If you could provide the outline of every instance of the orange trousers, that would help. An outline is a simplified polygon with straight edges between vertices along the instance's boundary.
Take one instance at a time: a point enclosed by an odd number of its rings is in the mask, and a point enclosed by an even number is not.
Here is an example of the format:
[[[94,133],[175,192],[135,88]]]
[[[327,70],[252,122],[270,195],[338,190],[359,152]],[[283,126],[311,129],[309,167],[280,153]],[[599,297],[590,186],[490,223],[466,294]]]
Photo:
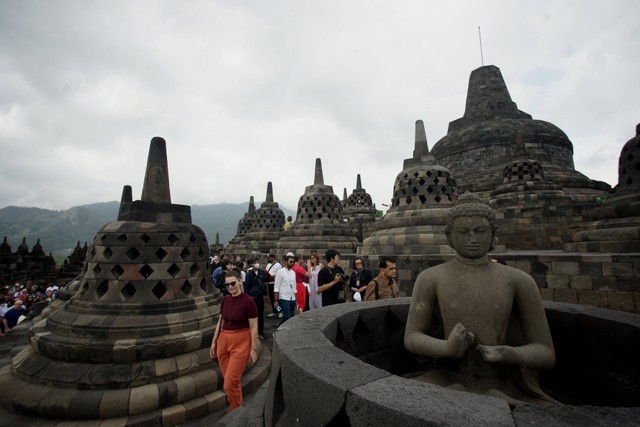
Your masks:
[[[240,330],[222,330],[221,334],[218,339],[217,350],[218,361],[224,380],[223,388],[227,396],[231,411],[241,406],[243,401],[241,382],[242,375],[250,356],[251,342],[251,338],[250,329],[242,329]]]

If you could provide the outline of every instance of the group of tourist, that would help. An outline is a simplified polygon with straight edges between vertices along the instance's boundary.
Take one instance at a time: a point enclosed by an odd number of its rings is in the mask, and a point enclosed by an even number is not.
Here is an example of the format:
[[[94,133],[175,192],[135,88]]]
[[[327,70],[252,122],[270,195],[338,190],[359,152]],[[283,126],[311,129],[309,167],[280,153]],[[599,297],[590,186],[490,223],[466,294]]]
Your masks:
[[[32,285],[28,287],[17,282],[12,286],[3,286],[0,292],[0,336],[3,336],[18,324],[23,319],[29,316],[33,311],[36,303],[45,301],[49,302],[54,299],[59,288],[56,284],[51,284],[47,286]]]
[[[278,327],[298,313],[346,301],[345,284],[352,291],[351,301],[373,300],[399,297],[399,288],[396,279],[397,267],[392,257],[380,257],[379,274],[375,277],[364,265],[362,258],[358,257],[353,261],[353,272],[348,277],[340,265],[340,253],[332,248],[325,252],[326,265],[322,264],[317,253],[312,253],[309,258],[289,252],[280,263],[275,254],[268,254],[266,267],[262,268],[258,259],[250,259],[246,263],[237,255],[232,261],[227,254],[213,256],[210,261],[212,268],[212,282],[223,294],[220,311],[220,317],[215,329],[210,350],[211,359],[218,361],[224,380],[224,387],[231,410],[242,405],[241,377],[248,360],[256,362],[259,339],[264,339],[264,311],[267,304],[273,309],[267,317],[277,317]]]

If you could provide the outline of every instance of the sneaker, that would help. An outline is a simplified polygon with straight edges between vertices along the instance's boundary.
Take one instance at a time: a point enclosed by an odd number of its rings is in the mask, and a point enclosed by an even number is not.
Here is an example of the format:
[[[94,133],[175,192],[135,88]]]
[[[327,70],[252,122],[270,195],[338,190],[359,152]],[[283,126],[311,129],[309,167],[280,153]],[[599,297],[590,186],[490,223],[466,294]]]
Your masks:
[[[266,337],[264,334],[260,334],[259,337],[259,339],[263,340],[267,338]]]
[[[276,313],[271,313],[266,316],[268,317],[272,317],[276,316]]]
[[[278,317],[279,319],[283,317],[283,313],[279,313]]]

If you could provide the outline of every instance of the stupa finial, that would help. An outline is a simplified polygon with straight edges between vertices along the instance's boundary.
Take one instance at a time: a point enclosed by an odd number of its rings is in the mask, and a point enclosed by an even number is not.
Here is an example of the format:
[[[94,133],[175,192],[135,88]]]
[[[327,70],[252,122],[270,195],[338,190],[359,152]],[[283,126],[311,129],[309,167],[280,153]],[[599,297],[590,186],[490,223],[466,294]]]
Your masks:
[[[249,213],[254,213],[255,211],[255,209],[254,196],[250,196],[250,198],[248,210]]]
[[[316,158],[315,168],[314,185],[324,185],[323,173],[322,168],[321,160],[320,158]]]
[[[356,190],[360,190],[362,189],[361,176],[360,174],[357,174],[357,177]]]
[[[343,190],[343,201],[346,201],[348,198],[347,193],[347,189],[346,186]]]
[[[429,154],[429,149],[426,136],[425,128],[424,124],[422,120],[416,120],[415,127],[415,138],[414,159],[420,159],[424,155]]]
[[[164,139],[160,137],[155,137],[151,140],[141,199],[143,202],[162,203],[171,204],[171,200],[169,184],[168,166],[166,148],[166,143]]]
[[[274,201],[273,195],[272,182],[268,182],[267,186],[267,190],[265,202],[268,203],[273,203]]]

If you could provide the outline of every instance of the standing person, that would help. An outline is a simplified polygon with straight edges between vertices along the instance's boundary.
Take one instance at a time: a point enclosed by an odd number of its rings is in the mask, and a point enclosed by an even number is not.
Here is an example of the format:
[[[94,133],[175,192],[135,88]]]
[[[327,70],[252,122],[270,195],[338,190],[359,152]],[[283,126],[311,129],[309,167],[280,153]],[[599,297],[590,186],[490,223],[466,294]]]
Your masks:
[[[343,269],[339,266],[340,258],[340,253],[333,249],[328,249],[325,254],[325,258],[327,262],[327,266],[320,270],[318,277],[318,285],[317,292],[322,294],[322,307],[332,305],[341,302],[339,299],[339,288],[342,287],[343,282],[346,277]]]
[[[292,227],[292,216],[288,216],[286,221],[283,226],[283,230],[286,231],[290,228]]]
[[[213,272],[212,277],[212,281],[217,288],[221,291],[224,296],[229,294],[225,286],[225,275],[233,269],[233,265],[228,258],[222,261],[220,267]]]
[[[2,336],[9,330],[5,328],[4,316],[6,312],[9,308],[6,302],[6,298],[3,293],[0,297],[0,336]]]
[[[308,281],[308,277],[310,277],[310,273],[304,267],[305,263],[303,255],[296,255],[294,258],[294,265],[292,269],[295,273],[296,277],[296,299],[298,308],[302,311],[306,311],[307,307],[307,302],[308,298],[307,293]]]
[[[364,263],[362,258],[356,257],[353,262],[352,265],[353,270],[350,276],[349,287],[352,293],[352,301],[363,301],[365,296],[365,292],[367,288],[367,284],[373,280],[373,276],[372,272],[364,267]]]
[[[16,326],[20,317],[26,313],[25,309],[23,306],[23,301],[20,299],[16,299],[12,307],[9,308],[5,313],[3,319],[5,330],[6,333],[11,329]]]
[[[258,313],[257,308],[252,298],[241,290],[242,283],[238,271],[229,271],[225,276],[225,285],[229,291],[229,295],[225,296],[221,302],[219,319],[215,329],[210,350],[210,357],[215,361],[217,357],[224,380],[224,389],[232,411],[242,405],[243,398],[241,384],[241,378],[249,357],[254,365],[257,361],[258,339]]]
[[[273,307],[280,307],[283,315],[278,325],[279,326],[292,316],[296,307],[296,277],[295,273],[292,269],[294,264],[294,257],[289,255],[285,259],[285,266],[279,270],[276,276],[274,288],[274,296],[276,300]]]
[[[379,263],[379,275],[374,278],[367,286],[365,297],[365,301],[374,300],[396,298],[400,295],[399,287],[396,280],[397,269],[394,258],[389,257],[381,257]]]
[[[318,285],[318,274],[324,266],[320,261],[319,257],[317,253],[312,253],[309,260],[307,265],[307,269],[310,274],[309,285],[309,308],[313,309],[322,308],[322,295],[317,291]]]
[[[244,286],[245,293],[252,297],[256,305],[258,312],[258,335],[260,339],[265,339],[264,330],[264,300],[268,294],[265,272],[261,270],[258,260],[253,260],[251,268],[247,271]]]
[[[276,300],[274,294],[275,276],[276,278],[277,272],[283,267],[277,260],[275,254],[269,254],[267,260],[268,262],[265,269],[267,280],[268,287],[268,291],[273,311],[267,317],[275,317],[278,313],[275,308],[275,304]]]

